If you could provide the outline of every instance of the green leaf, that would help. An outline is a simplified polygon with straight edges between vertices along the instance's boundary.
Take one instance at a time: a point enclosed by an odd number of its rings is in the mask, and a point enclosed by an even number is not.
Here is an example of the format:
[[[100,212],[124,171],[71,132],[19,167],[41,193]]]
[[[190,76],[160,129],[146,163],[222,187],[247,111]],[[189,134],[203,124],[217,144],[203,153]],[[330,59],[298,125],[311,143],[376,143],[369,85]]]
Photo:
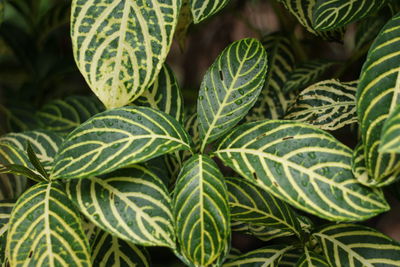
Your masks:
[[[289,121],[274,121],[269,120],[244,124],[235,129],[223,139],[215,154],[228,166],[232,168],[242,176],[261,187],[271,194],[302,210],[326,219],[336,221],[347,221],[364,220],[389,209],[382,193],[379,189],[368,188],[358,183],[351,172],[351,150],[339,142],[328,133],[305,124]]]
[[[379,151],[385,153],[400,153],[400,131],[399,127],[400,123],[400,105],[398,105],[390,114],[388,118],[385,122],[382,130],[382,134],[380,147]]]
[[[57,155],[51,177],[55,179],[62,178],[78,178],[107,173],[119,168],[139,162],[145,161],[170,152],[185,149],[190,149],[190,138],[180,124],[174,119],[163,112],[143,107],[124,107],[106,111],[93,117],[81,125],[68,136]]]
[[[304,26],[307,30],[313,34],[321,37],[326,40],[331,41],[342,41],[344,33],[344,29],[342,28],[331,31],[318,31],[313,27],[312,23],[313,15],[313,11],[316,5],[317,0],[277,0],[280,2],[286,7],[293,16],[295,16],[299,23]]]
[[[378,14],[374,16],[371,16],[361,21],[357,26],[357,31],[355,37],[355,46],[353,51],[355,52],[360,50],[371,43],[376,37],[383,26],[384,26],[388,19],[385,17]]]
[[[46,170],[49,170],[53,164],[54,158],[63,140],[60,136],[52,132],[40,130],[30,131],[18,133],[10,133],[0,137],[0,163],[5,164],[16,164],[35,169],[28,159],[27,150],[27,143],[29,142],[32,146],[33,151],[39,160],[44,166]]]
[[[230,0],[190,0],[190,5],[194,23],[196,24],[210,17],[222,9],[228,4]]]
[[[8,132],[17,132],[33,130],[39,128],[39,123],[36,117],[34,116],[35,112],[34,110],[26,106],[22,107],[17,107],[13,105],[13,107],[6,107],[0,104],[0,113],[4,121],[5,131]]]
[[[298,222],[295,214],[287,204],[269,194],[262,189],[255,186],[248,181],[242,178],[226,178],[229,195],[229,203],[232,219],[237,221],[248,222],[255,225],[260,225],[282,230],[288,230],[294,233],[299,237],[301,236],[301,230],[299,222]]]
[[[282,90],[285,93],[301,90],[314,83],[320,80],[322,76],[326,73],[327,70],[336,63],[328,60],[323,60],[319,59],[305,62],[296,67],[293,72],[291,72]]]
[[[199,123],[199,130],[202,141],[201,151],[204,151],[205,145],[215,140],[228,131],[242,119],[254,104],[258,97],[263,86],[267,69],[267,55],[265,50],[261,43],[255,39],[248,38],[235,42],[225,49],[209,69],[206,74],[201,85],[198,101],[197,108]]]
[[[355,0],[351,1],[345,0],[333,0],[329,1],[323,0],[316,0],[315,6],[313,10],[313,25],[316,30],[321,31],[331,30],[336,29],[340,27],[345,26],[350,23],[361,19],[368,16],[373,13],[378,11],[387,1],[385,0]]]
[[[17,199],[25,190],[28,186],[28,183],[26,178],[21,176],[15,176],[11,174],[1,173],[1,170],[0,173],[0,200],[4,200]]]
[[[171,201],[167,189],[161,180],[150,171],[140,166],[132,166],[131,168],[121,169],[100,177],[92,177],[84,179],[69,179],[66,185],[67,194],[79,208],[80,210],[88,219],[99,227],[117,237],[132,243],[147,246],[165,246],[175,248],[173,221],[171,207]]]
[[[283,255],[288,251],[293,249],[293,247],[289,245],[274,245],[271,246],[260,248],[239,256],[231,260],[230,260],[223,264],[223,267],[231,267],[235,266],[246,267],[260,266],[265,267],[272,267],[277,266]]]
[[[120,107],[130,103],[142,94],[146,88],[154,82],[166,58],[171,44],[181,5],[181,0],[126,1],[122,0],[102,1],[92,0],[72,0],[71,32],[74,55],[77,65],[90,87],[107,108]]]
[[[302,91],[298,96],[294,104],[290,108],[286,114],[285,119],[308,123],[313,125],[321,129],[333,131],[341,128],[349,124],[356,123],[357,120],[355,94],[357,89],[357,82],[342,83],[342,82],[335,80],[327,80],[315,84]]]
[[[262,119],[275,119],[282,118],[294,96],[293,94],[285,95],[282,90],[282,89],[287,79],[288,74],[292,72],[294,67],[294,54],[290,40],[280,33],[275,33],[265,37],[262,42],[267,52],[268,60],[268,70],[263,88],[259,97],[254,106],[245,117],[246,121],[254,121]]]
[[[34,151],[31,144],[28,141],[27,148],[27,153],[30,161],[35,168],[41,175],[43,178],[47,178],[44,180],[48,180],[48,175],[45,169],[39,160]]]
[[[1,264],[5,263],[6,259],[6,242],[8,226],[9,218],[10,220],[12,210],[15,204],[14,201],[0,201],[0,264]]]
[[[179,242],[181,252],[193,265],[200,266],[208,266],[216,261],[222,256],[223,257],[229,246],[230,236],[230,221],[227,189],[225,183],[224,178],[213,160],[204,155],[195,155],[185,163],[180,173],[174,190],[173,205],[176,228],[177,238]]]
[[[368,184],[372,186],[383,186],[392,183],[399,177],[400,167],[400,155],[393,153],[380,153],[379,150],[381,139],[382,128],[388,116],[400,102],[400,68],[398,63],[400,60],[400,13],[394,17],[385,25],[372,45],[368,53],[367,59],[363,66],[356,96],[357,112],[361,130],[362,138],[364,144],[365,162],[368,173]]]
[[[20,175],[31,179],[37,182],[47,181],[47,179],[36,172],[36,171],[24,166],[15,164],[3,165],[0,164],[0,172],[5,173],[10,173],[16,175]]]
[[[193,21],[193,17],[191,11],[190,0],[182,0],[182,4],[179,16],[178,23],[175,30],[175,35],[174,37],[177,41],[180,47],[181,51],[184,51],[186,43],[188,30]]]
[[[54,100],[46,104],[36,113],[36,117],[45,129],[64,135],[69,133],[92,116],[103,111],[104,107],[95,97],[76,96],[72,96],[64,99]]]
[[[310,250],[306,247],[305,246],[304,253],[299,260],[296,265],[296,267],[330,267],[330,266],[327,262],[327,261],[323,256],[319,255],[312,251],[308,251]]]
[[[92,249],[92,262],[93,266],[103,267],[112,266],[123,266],[128,267],[132,266],[139,267],[150,267],[150,259],[147,251],[143,247],[139,247],[131,243],[126,242],[123,240],[113,236],[106,232],[99,230],[96,235]]]
[[[279,263],[279,267],[295,267],[298,261],[302,255],[302,251],[300,250],[291,250],[283,255]]]
[[[267,242],[271,240],[276,238],[290,236],[295,235],[292,231],[285,229],[274,228],[261,225],[255,225],[250,223],[246,223],[238,221],[232,221],[231,223],[232,231],[235,232],[241,232],[241,233],[253,236],[258,239],[262,241]]]
[[[339,224],[328,226],[313,234],[321,245],[326,258],[331,266],[343,267],[348,266],[400,266],[400,244],[383,234],[378,232],[375,230],[364,226],[352,224]]]
[[[24,193],[18,200],[13,209],[9,225],[7,245],[8,257],[11,266],[90,266],[90,254],[87,240],[82,229],[79,214],[73,205],[65,194],[61,185],[55,182],[48,183],[44,182],[33,186]]]
[[[164,112],[175,118],[178,122],[183,122],[183,98],[177,81],[173,72],[170,67],[164,64],[157,78],[150,88],[146,89],[143,93],[133,104],[140,106],[150,107]]]

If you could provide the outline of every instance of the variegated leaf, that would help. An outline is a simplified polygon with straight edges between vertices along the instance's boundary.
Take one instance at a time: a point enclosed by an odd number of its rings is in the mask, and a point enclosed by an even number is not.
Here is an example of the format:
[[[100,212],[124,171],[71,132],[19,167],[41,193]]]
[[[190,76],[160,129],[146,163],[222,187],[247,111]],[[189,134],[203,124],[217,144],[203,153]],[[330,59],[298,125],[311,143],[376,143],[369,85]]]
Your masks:
[[[328,1],[324,0],[316,0],[315,6],[313,10],[313,26],[315,30],[322,31],[331,30],[336,29],[340,27],[345,26],[350,23],[361,19],[377,11],[388,1],[384,0],[354,0],[350,1],[346,0],[332,0]]]
[[[283,230],[289,230],[301,238],[301,228],[295,214],[287,204],[269,194],[262,189],[255,186],[248,181],[242,178],[231,178],[226,178],[226,182],[228,187],[230,212],[231,211],[231,219],[234,220],[250,223],[254,225],[266,226],[272,228]]]
[[[181,1],[177,0],[129,1],[122,0],[102,1],[92,0],[72,0],[71,32],[74,55],[77,65],[90,87],[107,108],[121,107],[131,102],[141,95],[147,87],[153,83],[165,60],[171,44],[180,9]]]
[[[193,19],[190,0],[182,0],[182,4],[178,20],[178,23],[175,30],[175,35],[174,37],[177,41],[180,47],[181,51],[184,51],[185,46],[187,38],[187,33],[189,28],[192,24],[193,23]]]
[[[382,134],[380,147],[379,151],[385,153],[400,153],[400,105],[397,105],[397,106],[390,114],[388,118],[385,122],[382,130]]]
[[[298,261],[302,255],[302,251],[300,250],[291,250],[283,255],[279,263],[279,267],[295,267]]]
[[[228,252],[230,241],[230,221],[228,201],[228,194],[224,179],[216,164],[208,156],[202,155],[195,155],[185,163],[180,173],[174,190],[173,205],[177,237],[180,247],[180,251],[191,264],[198,266],[208,266],[216,262]]]
[[[222,9],[228,4],[230,0],[190,0],[190,5],[194,23],[198,23],[210,17]]]
[[[6,242],[7,236],[8,224],[11,214],[13,208],[16,202],[12,201],[0,201],[0,265],[6,262]]]
[[[274,246],[263,247],[241,255],[235,258],[230,260],[223,264],[223,267],[232,267],[236,266],[245,267],[256,267],[254,266],[271,267],[278,266],[279,262],[284,254],[289,251],[293,249],[293,246],[287,245],[272,245]]]
[[[180,124],[173,118],[163,112],[144,107],[131,107],[126,107],[109,110],[96,115],[81,125],[70,134],[60,149],[55,160],[55,164],[51,175],[53,179],[64,178],[76,178],[85,177],[107,173],[119,168],[139,162],[145,161],[170,152],[183,149],[190,149],[190,138]]]
[[[27,154],[27,144],[29,143],[32,147],[37,157],[44,166],[49,170],[53,164],[54,158],[63,140],[61,136],[49,131],[38,130],[34,131],[30,131],[18,133],[10,133],[1,137],[0,138],[0,158],[4,157],[6,164],[19,164],[28,167],[33,168],[32,164],[25,161],[28,159]],[[21,160],[16,161],[11,160],[12,154],[5,154],[1,152],[1,147],[6,147],[14,152],[12,153]],[[2,161],[0,159],[0,164]]]
[[[327,80],[315,84],[307,88],[300,93],[294,104],[290,108],[286,114],[285,119],[308,123],[325,130],[336,130],[350,124],[357,122],[355,96],[357,88],[357,82],[344,83],[337,80]]]
[[[265,75],[267,71],[267,54],[261,43],[257,40],[248,38],[236,42],[227,47],[213,64],[207,72],[202,82],[199,94],[197,109],[199,124],[199,130],[202,141],[201,151],[204,151],[205,146],[219,137],[228,131],[242,119],[254,104],[259,95],[265,80]]]
[[[131,243],[127,242],[101,230],[98,230],[92,248],[92,262],[93,266],[100,267],[116,266],[127,267],[150,267],[150,260],[149,255],[145,248],[137,246]]]
[[[246,223],[238,221],[232,221],[231,223],[232,231],[235,232],[241,232],[241,233],[253,236],[258,239],[262,241],[267,242],[271,240],[276,238],[289,236],[293,236],[295,234],[291,231],[286,229],[274,228],[269,227],[261,225],[255,225],[250,223]]]
[[[5,200],[16,199],[27,189],[28,185],[27,179],[24,177],[20,176],[16,176],[12,174],[6,173],[0,173],[0,200]]]
[[[146,89],[143,93],[133,104],[140,106],[150,107],[164,112],[175,118],[178,121],[182,123],[183,121],[183,98],[177,81],[173,72],[170,67],[164,64],[157,78],[150,88]]]
[[[84,179],[69,179],[66,185],[67,194],[79,208],[81,212],[97,226],[119,238],[137,244],[149,246],[165,246],[173,248],[175,247],[174,233],[170,199],[167,189],[161,180],[150,171],[140,166],[132,166],[132,167],[118,170],[100,177],[92,177]]]
[[[361,225],[349,224],[338,224],[327,226],[312,235],[317,238],[323,249],[323,252],[330,266],[340,267],[355,266],[366,266],[370,267],[377,266],[384,266],[391,267],[400,266],[400,243],[397,242],[383,234],[373,229]]]
[[[296,264],[296,267],[329,267],[331,266],[327,263],[327,259],[326,259],[322,256],[315,253],[316,252],[310,251],[306,246],[304,249],[304,253]]]
[[[344,33],[344,29],[342,28],[331,31],[319,31],[315,30],[312,24],[313,15],[313,11],[316,5],[317,0],[277,0],[280,2],[286,7],[293,16],[295,16],[299,23],[303,25],[308,31],[329,41],[342,41]]]
[[[63,99],[54,100],[46,104],[36,113],[36,117],[44,129],[64,135],[68,134],[77,127],[91,117],[105,110],[104,107],[95,97],[73,96]]]
[[[10,107],[6,107],[0,104],[0,114],[2,118],[6,132],[17,132],[33,130],[39,128],[39,122],[35,115],[35,111],[31,108],[26,106],[22,107],[14,106]]]
[[[377,15],[366,18],[357,25],[357,31],[355,37],[355,44],[354,51],[358,51],[362,49],[366,46],[370,44],[376,37],[381,29],[385,24],[388,21],[385,17]]]
[[[246,121],[254,121],[262,119],[275,119],[282,118],[286,111],[290,103],[294,98],[293,94],[285,95],[282,90],[282,89],[287,79],[288,74],[292,72],[294,67],[294,54],[290,40],[280,33],[275,33],[265,37],[262,42],[267,52],[268,60],[268,69],[264,85],[260,95],[254,106],[245,117]]]
[[[324,60],[318,59],[320,60],[314,60],[305,62],[296,67],[290,74],[282,90],[284,93],[293,92],[301,90],[314,83],[320,80],[327,70],[336,63],[329,60]]]
[[[359,182],[367,186],[368,186],[368,172],[366,168],[364,148],[362,141],[360,141],[358,145],[355,148],[353,152],[352,159],[352,170],[355,177]]]
[[[225,164],[231,167],[241,175],[264,189],[271,194],[285,201],[298,208],[325,219],[336,221],[351,221],[364,220],[389,209],[382,193],[379,189],[374,189],[363,186],[354,178],[351,169],[351,150],[339,142],[330,134],[306,124],[289,121],[280,121],[269,120],[245,124],[236,128],[224,138],[215,153]]]
[[[357,112],[361,130],[362,138],[364,144],[365,162],[369,177],[367,181],[371,186],[383,186],[394,182],[400,175],[400,154],[390,153],[382,153],[378,152],[381,141],[382,128],[388,116],[400,102],[400,67],[399,63],[400,59],[400,13],[391,19],[383,28],[369,50],[367,59],[363,66],[356,96]]]
[[[18,200],[13,210],[9,224],[7,247],[8,258],[11,266],[90,266],[90,255],[88,243],[82,228],[79,214],[64,192],[62,186],[56,182],[48,183],[44,182],[35,185],[26,191]]]

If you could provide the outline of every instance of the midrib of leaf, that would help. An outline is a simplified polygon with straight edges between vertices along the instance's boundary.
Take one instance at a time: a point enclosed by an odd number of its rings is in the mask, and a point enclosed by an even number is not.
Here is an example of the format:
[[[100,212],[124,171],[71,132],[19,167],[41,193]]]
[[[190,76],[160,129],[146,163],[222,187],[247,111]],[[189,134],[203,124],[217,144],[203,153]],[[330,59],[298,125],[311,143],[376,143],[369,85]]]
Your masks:
[[[49,255],[49,265],[51,266],[55,266],[54,263],[54,257],[52,249],[52,245],[50,227],[49,217],[50,215],[49,206],[50,196],[51,184],[50,182],[47,186],[45,195],[44,212],[45,210],[44,218],[45,222],[45,226],[46,230],[45,230],[47,246],[47,250]]]
[[[281,158],[269,153],[251,149],[247,149],[243,148],[235,149],[229,148],[231,149],[226,149],[218,150],[218,154],[220,152],[230,153],[231,152],[243,152],[255,155],[261,157],[267,158],[274,161],[279,163],[288,165],[290,167],[300,171],[308,175],[312,178],[316,179],[322,182],[338,188],[343,192],[353,195],[360,198],[364,198],[365,196],[356,192],[350,190],[339,183],[334,183],[330,180],[323,176],[315,172],[311,171],[307,168],[287,160]],[[381,203],[371,199],[370,201],[376,205],[380,207]],[[339,209],[348,214],[354,214],[347,211],[339,207]]]
[[[262,214],[266,217],[271,218],[287,226],[293,232],[300,236],[300,234],[295,227],[291,225],[284,220],[279,218],[280,217],[273,216],[275,215],[271,213],[267,213],[259,209],[254,209],[256,208],[251,207],[238,203],[234,203],[234,205],[232,206],[240,207],[247,210]],[[253,224],[256,225],[262,225],[264,224],[258,223]],[[270,227],[274,228],[273,226]]]
[[[237,81],[241,75],[241,70],[242,72],[243,65],[247,58],[250,48],[249,45],[244,56],[239,65],[239,67],[237,73],[232,80],[231,84],[226,93],[220,107],[217,112],[217,113],[214,117],[211,124],[209,125],[208,129],[204,138],[200,149],[201,153],[203,153],[209,137],[211,133],[215,126],[215,125],[219,118],[221,113],[223,110],[231,94],[231,92],[234,88],[236,84]],[[225,87],[225,83],[221,83],[224,85]]]
[[[362,256],[356,253],[352,250],[350,248],[350,250],[342,243],[335,239],[330,237],[330,236],[320,233],[316,233],[313,235],[320,236],[328,240],[348,253],[352,258],[356,258],[358,260],[366,267],[374,267],[374,265],[367,262],[365,258],[361,257]]]
[[[396,83],[394,89],[394,93],[390,107],[389,114],[394,110],[399,103],[400,91],[400,68],[397,76]],[[399,38],[396,39],[400,39],[400,36]]]
[[[121,60],[123,49],[121,46],[126,36],[126,30],[127,32],[126,25],[127,25],[126,21],[129,19],[128,16],[130,9],[128,2],[129,3],[135,3],[135,1],[126,1],[124,2],[128,4],[128,6],[125,5],[123,11],[123,15],[120,27],[118,40],[117,51],[116,59],[117,59],[115,67],[113,71],[112,86],[114,89],[116,86],[116,82],[117,84],[119,80],[118,77],[120,73],[121,64]],[[145,46],[147,50],[149,46],[147,42]],[[94,64],[91,64],[96,66],[94,67],[98,67]]]
[[[200,211],[200,215],[201,233],[201,247],[202,253],[201,251],[202,256],[201,259],[203,265],[204,263],[204,257],[205,253],[204,248],[204,223],[204,218],[203,214],[204,206],[204,200],[203,195],[204,191],[203,184],[203,161],[202,157],[199,157],[199,168],[200,180],[199,187],[200,205],[199,203]]]
[[[308,105],[306,106],[307,108],[308,109],[304,111],[314,111],[323,109],[327,109],[336,107],[345,106],[355,105],[355,102],[348,101],[345,101],[341,102],[336,103],[338,104],[323,105],[321,106],[308,108]],[[304,105],[299,105],[299,107],[304,107]],[[313,99],[312,97],[311,99]]]
[[[112,244],[112,249],[109,250],[109,251],[111,254],[113,250],[114,252],[114,266],[121,266],[119,257],[116,252],[120,250],[119,249],[118,239],[114,237],[113,236],[111,240]]]
[[[329,15],[326,16],[325,19],[320,22],[320,24],[322,24],[326,22],[328,20],[333,16],[337,17],[339,15],[339,11],[347,6],[353,5],[355,1],[356,2],[360,0],[347,0],[348,2],[344,4],[339,8],[333,8],[326,10],[330,12]],[[350,8],[349,8],[346,14],[343,15],[343,17],[347,16],[348,12],[352,9]],[[336,11],[332,11],[332,9],[333,9]],[[329,4],[328,2],[327,4]]]

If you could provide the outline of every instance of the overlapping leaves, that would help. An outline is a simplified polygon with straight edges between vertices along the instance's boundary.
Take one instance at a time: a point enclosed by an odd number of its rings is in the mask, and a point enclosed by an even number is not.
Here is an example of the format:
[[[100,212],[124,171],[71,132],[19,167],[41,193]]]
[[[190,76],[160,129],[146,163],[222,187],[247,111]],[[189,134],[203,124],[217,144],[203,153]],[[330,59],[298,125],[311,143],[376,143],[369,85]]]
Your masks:
[[[390,183],[396,180],[399,175],[400,155],[393,153],[380,153],[379,148],[381,141],[382,128],[388,116],[400,102],[400,68],[399,64],[400,56],[400,14],[397,14],[385,25],[372,45],[368,53],[367,59],[363,66],[356,96],[357,102],[357,112],[364,146],[365,162],[368,173],[368,184],[375,186],[382,186]]]
[[[100,177],[92,177],[84,179],[70,179],[66,185],[67,194],[75,203],[83,214],[99,227],[119,238],[137,244],[151,246],[165,246],[175,248],[175,237],[172,222],[171,201],[167,189],[161,180],[150,171],[140,166],[132,166],[134,167],[119,170]]]
[[[179,175],[174,192],[173,203],[177,237],[180,247],[181,253],[193,264],[197,266],[209,266],[223,256],[229,246],[230,236],[230,221],[227,189],[223,177],[216,164],[209,157],[202,155],[195,155],[185,163]]]
[[[357,122],[356,105],[355,96],[357,88],[357,82],[342,83],[342,82],[335,80],[327,80],[315,84],[307,88],[301,92],[293,105],[288,111],[285,118],[296,121],[309,123],[321,129],[328,130],[335,130],[343,127],[343,126]]]
[[[177,23],[181,1],[177,0],[134,1],[116,0],[109,1],[81,0],[72,1],[71,28],[72,41],[75,59],[80,70],[90,87],[107,108],[121,107],[131,102],[141,95],[147,87],[153,83],[164,62],[171,44],[175,27]]]
[[[177,150],[186,149],[190,148],[190,141],[189,137],[181,125],[174,119],[165,113],[145,107],[133,107],[129,107],[119,108],[106,111],[93,117],[81,125],[68,136],[65,141],[56,157],[54,167],[51,174],[53,178],[74,178],[85,177],[109,172],[116,169],[153,158]]]
[[[74,206],[65,194],[61,185],[55,182],[49,183],[43,182],[32,187],[23,194],[18,200],[13,210],[9,224],[7,247],[8,259],[11,266],[55,266],[60,265],[90,266],[90,256],[88,243],[81,226],[80,217]]]
[[[380,147],[380,152],[385,152],[400,153],[400,131],[399,127],[400,123],[400,105],[398,105],[390,114],[390,115],[386,121],[382,130],[382,135]]]
[[[275,196],[289,203],[298,208],[326,219],[338,221],[351,221],[369,218],[388,209],[389,208],[382,194],[379,190],[366,187],[357,182],[351,171],[351,151],[327,133],[305,124],[287,121],[261,121],[253,123],[248,123],[238,127],[223,139],[215,154],[242,176],[257,184]]]
[[[226,48],[206,73],[200,88],[197,113],[198,113],[200,135],[202,139],[202,150],[204,150],[205,145],[213,141],[225,133],[242,119],[254,104],[263,86],[267,67],[267,55],[265,50],[260,42],[254,39],[243,39],[232,44]]]
[[[340,224],[328,226],[313,234],[317,239],[321,245],[325,257],[328,261],[330,266],[336,266],[340,267],[349,266],[391,266],[395,267],[400,265],[400,244],[385,235],[365,226],[350,224]]]

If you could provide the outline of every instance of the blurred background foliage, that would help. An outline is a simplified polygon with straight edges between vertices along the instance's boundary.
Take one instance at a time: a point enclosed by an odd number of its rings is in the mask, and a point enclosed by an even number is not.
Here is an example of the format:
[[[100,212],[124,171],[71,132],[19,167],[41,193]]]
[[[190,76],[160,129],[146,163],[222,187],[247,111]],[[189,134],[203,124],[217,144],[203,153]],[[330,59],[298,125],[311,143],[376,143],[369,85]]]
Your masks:
[[[206,71],[218,55],[227,45],[236,40],[247,37],[254,37],[262,40],[265,35],[279,31],[283,31],[290,40],[295,52],[296,62],[300,63],[312,59],[323,59],[337,62],[321,80],[327,78],[338,78],[343,82],[357,80],[366,55],[375,35],[394,12],[390,7],[384,8],[376,15],[358,24],[348,26],[343,36],[329,42],[309,32],[276,0],[232,0],[224,10],[205,22],[196,25],[190,24],[190,18],[183,13],[181,23],[167,61],[177,76],[184,96],[186,109],[191,109],[195,107],[199,86]],[[0,29],[0,135],[12,131],[32,130],[40,124],[35,115],[45,104],[54,99],[63,99],[72,95],[93,95],[77,68],[73,58],[69,30],[71,0],[1,0],[2,22]],[[374,227],[400,241],[400,205],[399,198],[400,187],[398,182],[388,193],[388,199],[392,205],[392,210],[367,222],[367,225]],[[234,234],[233,239],[234,246],[243,252],[262,246],[264,242],[251,236],[243,234]],[[157,253],[157,257],[153,257],[155,265],[166,266],[181,266],[167,249],[153,248],[150,252]],[[350,147],[355,146],[357,132],[347,127],[333,134]]]

